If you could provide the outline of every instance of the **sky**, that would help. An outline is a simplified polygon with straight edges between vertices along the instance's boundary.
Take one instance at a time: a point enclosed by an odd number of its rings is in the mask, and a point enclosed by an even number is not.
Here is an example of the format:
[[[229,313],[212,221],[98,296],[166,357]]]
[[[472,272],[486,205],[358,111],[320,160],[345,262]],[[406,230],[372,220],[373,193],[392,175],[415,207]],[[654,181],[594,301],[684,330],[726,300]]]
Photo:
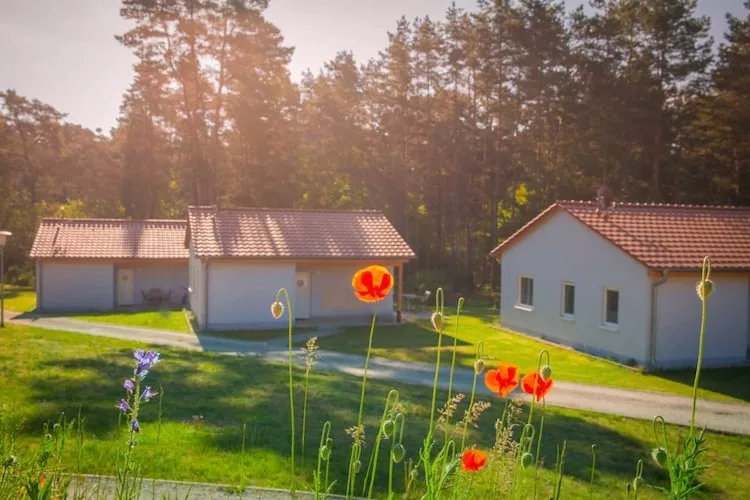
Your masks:
[[[99,127],[106,131],[115,126],[123,93],[132,81],[134,56],[114,39],[114,35],[125,32],[129,25],[119,17],[120,0],[0,0],[0,89],[15,89],[19,94],[48,103],[67,115],[67,120],[94,129]],[[289,69],[293,80],[297,81],[307,68],[316,72],[340,50],[352,51],[357,61],[366,62],[386,46],[388,30],[394,30],[397,19],[404,15],[409,19],[428,15],[435,20],[442,19],[452,0],[271,0],[265,17],[281,29],[286,45],[296,47]],[[698,12],[712,17],[712,34],[717,41],[723,40],[726,12],[744,17],[743,0],[698,0]],[[475,0],[455,0],[458,6],[472,10]],[[580,4],[582,0],[567,0],[571,8]]]

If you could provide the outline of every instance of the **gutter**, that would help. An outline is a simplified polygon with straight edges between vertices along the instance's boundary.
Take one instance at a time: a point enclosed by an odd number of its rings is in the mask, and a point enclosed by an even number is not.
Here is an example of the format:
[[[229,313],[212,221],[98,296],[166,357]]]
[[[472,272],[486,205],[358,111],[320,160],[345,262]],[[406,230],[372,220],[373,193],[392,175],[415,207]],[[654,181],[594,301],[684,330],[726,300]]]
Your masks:
[[[649,362],[650,368],[655,368],[656,364],[656,350],[657,322],[658,288],[667,281],[670,270],[668,269],[661,270],[661,277],[651,284],[651,297],[650,320],[649,343]]]

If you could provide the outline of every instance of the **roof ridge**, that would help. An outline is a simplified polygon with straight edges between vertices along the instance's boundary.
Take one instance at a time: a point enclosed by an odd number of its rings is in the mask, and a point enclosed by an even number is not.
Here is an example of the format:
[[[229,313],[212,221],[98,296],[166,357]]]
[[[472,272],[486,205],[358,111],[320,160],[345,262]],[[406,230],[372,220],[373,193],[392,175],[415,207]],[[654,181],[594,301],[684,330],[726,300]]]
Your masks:
[[[130,223],[181,223],[186,224],[188,219],[133,219],[111,218],[65,218],[43,217],[40,222],[107,222]]]
[[[614,210],[619,207],[634,208],[661,208],[682,209],[721,210],[727,210],[750,211],[750,206],[724,205],[688,204],[659,203],[655,202],[627,202],[615,200],[616,204]],[[566,205],[579,205],[594,206],[598,203],[593,200],[556,200],[555,204],[562,206]]]
[[[383,211],[378,209],[314,209],[292,208],[255,207],[231,206],[233,207],[217,207],[213,204],[208,206],[189,206],[188,209],[209,210],[213,210],[217,212],[229,211],[268,212],[290,212],[313,213],[376,213],[383,214]]]

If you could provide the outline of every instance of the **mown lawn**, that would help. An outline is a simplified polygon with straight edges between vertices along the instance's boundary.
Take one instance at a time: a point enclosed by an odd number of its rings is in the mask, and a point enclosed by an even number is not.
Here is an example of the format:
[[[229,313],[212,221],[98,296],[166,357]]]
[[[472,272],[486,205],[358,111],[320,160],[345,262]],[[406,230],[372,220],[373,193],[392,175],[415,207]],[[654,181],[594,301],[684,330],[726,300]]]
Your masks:
[[[182,309],[178,310],[165,310],[131,311],[105,312],[75,313],[67,315],[73,318],[88,321],[95,322],[108,323],[127,326],[159,329],[185,333],[190,333],[189,324]]]
[[[34,288],[14,287],[16,286],[5,285],[5,308],[10,311],[21,312],[29,312],[35,309],[36,305],[36,294]]]
[[[150,372],[148,382],[163,389],[163,425],[157,425],[158,401],[144,407],[137,453],[146,477],[238,484],[243,474],[251,485],[288,487],[289,434],[286,365],[261,362],[253,359],[162,348],[163,361]],[[56,419],[62,411],[71,416],[80,411],[85,418],[87,434],[80,463],[82,472],[112,474],[118,449],[117,414],[113,404],[122,396],[121,381],[132,372],[131,354],[135,344],[117,340],[9,325],[0,337],[0,412],[16,414],[24,420],[19,445],[23,448],[38,443],[42,422]],[[603,415],[548,408],[544,434],[541,499],[550,495],[556,445],[567,439],[563,498],[587,497],[591,444],[598,444],[598,469],[593,498],[624,494],[624,484],[633,478],[637,459],[644,459],[646,482],[664,485],[664,476],[648,459],[652,436],[650,423]],[[311,483],[319,431],[326,419],[332,422],[334,444],[331,474],[342,485],[350,442],[343,430],[355,422],[361,379],[337,373],[312,373],[305,463],[298,468],[300,480],[307,485]],[[713,465],[704,474],[708,498],[744,498],[750,487],[750,438],[709,433],[707,460]],[[370,381],[365,411],[369,442],[386,393],[390,388],[397,388],[408,417],[404,442],[408,458],[414,458],[426,431],[430,389]],[[493,423],[502,411],[502,403],[496,400],[492,409],[483,416],[479,429],[470,436],[470,443],[487,448],[494,439]],[[380,467],[377,481],[380,497],[386,486],[385,467]],[[242,424],[247,424],[247,449],[241,454]],[[660,498],[654,490],[647,489],[639,498]],[[556,371],[564,370],[564,361],[556,359]],[[669,427],[673,438],[685,429]],[[395,484],[403,485],[401,470]],[[530,471],[521,474],[528,483]],[[370,444],[362,456],[369,456]]]
[[[647,391],[656,391],[691,397],[694,371],[690,370],[659,373],[647,373],[600,358],[593,357],[562,346],[552,345],[529,337],[498,329],[495,325],[498,319],[491,309],[481,309],[475,308],[462,315],[457,335],[454,316],[446,319],[443,341],[443,352],[451,352],[455,340],[457,344],[457,364],[470,368],[474,363],[476,347],[481,340],[484,344],[484,358],[489,366],[502,361],[518,365],[523,373],[536,369],[540,349],[548,349],[556,379],[575,382]],[[426,320],[401,326],[391,326],[377,329],[373,343],[374,355],[406,361],[434,363],[438,335]],[[700,397],[735,402],[750,401],[750,366],[728,369],[704,370],[701,380]],[[319,339],[321,349],[360,354],[366,353],[369,328],[350,328],[335,336]]]

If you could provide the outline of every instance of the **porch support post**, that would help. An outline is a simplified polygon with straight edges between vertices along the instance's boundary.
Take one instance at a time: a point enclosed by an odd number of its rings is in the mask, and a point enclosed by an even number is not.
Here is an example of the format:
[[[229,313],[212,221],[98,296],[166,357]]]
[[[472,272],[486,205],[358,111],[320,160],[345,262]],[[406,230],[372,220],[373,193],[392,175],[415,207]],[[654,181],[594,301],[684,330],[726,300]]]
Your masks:
[[[398,264],[398,284],[397,307],[397,322],[402,324],[403,299],[403,263]]]

